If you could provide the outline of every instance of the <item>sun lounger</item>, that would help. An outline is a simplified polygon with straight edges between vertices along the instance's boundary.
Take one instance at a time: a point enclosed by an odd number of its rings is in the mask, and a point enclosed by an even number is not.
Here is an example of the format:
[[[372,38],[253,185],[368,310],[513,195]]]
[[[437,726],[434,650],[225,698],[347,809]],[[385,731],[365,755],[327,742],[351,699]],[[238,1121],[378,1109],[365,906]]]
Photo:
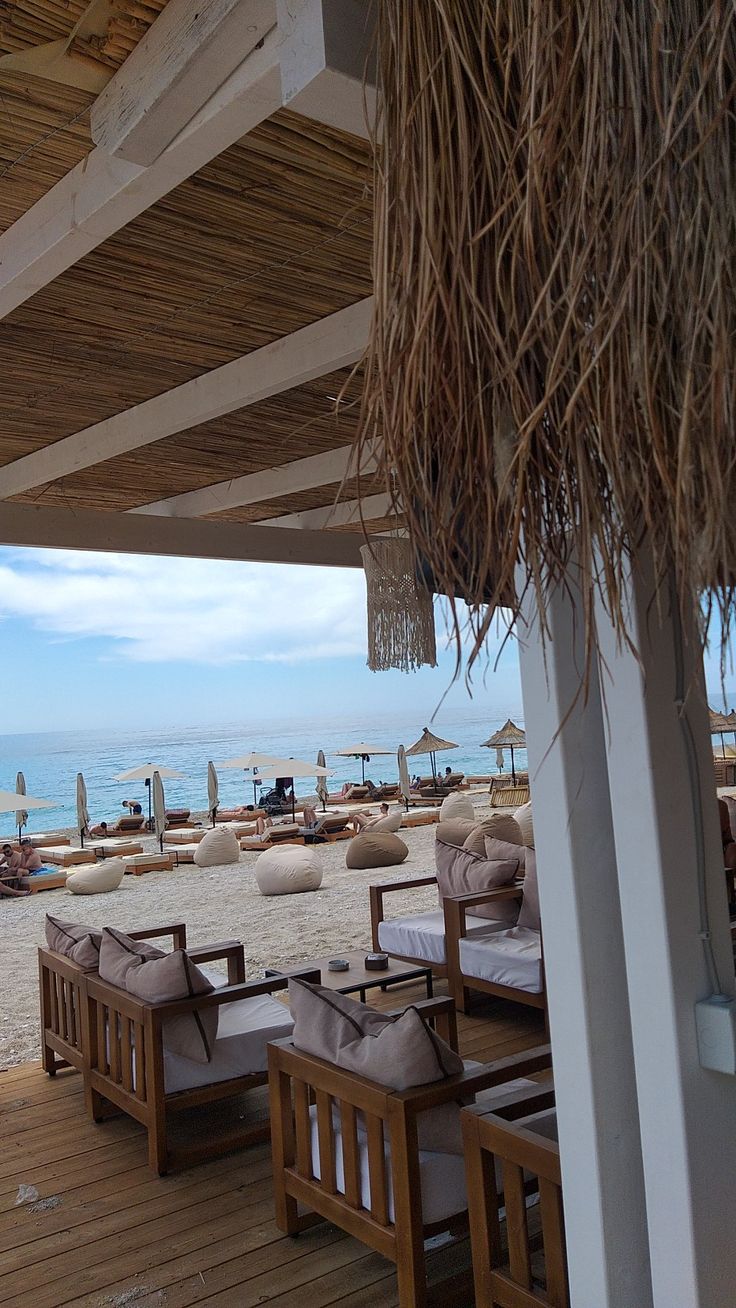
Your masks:
[[[169,845],[164,842],[163,853],[174,858],[175,865],[194,862],[194,855],[198,847],[198,842],[191,842],[187,844],[175,844]]]
[[[70,845],[70,839],[62,832],[30,833],[24,832],[23,839],[30,840],[32,847],[42,849],[50,846],[54,847]],[[0,837],[0,845],[9,844],[15,848],[19,848],[17,832],[7,837]]]
[[[239,820],[234,820],[221,823],[217,822],[217,826],[230,831],[238,838],[255,834],[256,828],[256,824],[255,819],[251,821]]]
[[[97,857],[120,857],[142,853],[144,848],[140,842],[124,838],[114,839],[102,839],[104,840],[95,839],[90,843],[89,850],[93,851]]]
[[[129,836],[144,831],[145,819],[143,815],[122,815],[115,823],[108,825],[107,832],[107,836],[114,836],[118,835]]]
[[[439,808],[435,806],[431,808],[415,808],[404,814],[402,822],[402,827],[417,827],[425,825],[434,824],[439,822]]]
[[[267,850],[278,844],[295,844],[302,845],[306,842],[297,823],[282,823],[266,829],[262,836],[246,837],[240,840],[240,848],[245,851],[251,850],[256,851]]]
[[[179,808],[175,809],[166,809],[165,814],[167,828],[173,828],[192,827],[200,825],[190,820],[191,809],[187,808]]]
[[[490,788],[490,802],[492,807],[505,807],[516,808],[528,802],[530,798],[530,790],[528,782],[528,778],[515,784],[509,779],[493,778]]]
[[[20,882],[22,888],[27,889],[33,894],[46,890],[60,889],[65,887],[66,883],[67,873],[66,869],[59,869],[45,870],[21,877]],[[97,866],[91,864],[88,866]]]
[[[177,828],[169,830],[167,829],[165,837],[167,844],[175,844],[179,845],[184,844],[198,843],[210,828],[203,828],[194,830],[190,828]]]
[[[314,837],[333,843],[337,841],[351,839],[354,833],[346,827],[350,816],[330,813],[320,815],[314,827],[300,827],[300,832],[305,838]]]
[[[65,845],[67,846],[53,846],[44,848],[43,859],[47,863],[65,867],[92,862],[94,861],[94,852],[91,846],[87,847]]]
[[[265,817],[266,813],[265,809],[258,807],[251,808],[246,806],[245,814],[242,808],[230,809],[219,809],[216,818],[216,825],[226,825],[235,821],[254,821],[259,817]]]
[[[142,853],[128,856],[123,859],[126,874],[139,876],[152,871],[159,871],[172,870],[174,866],[174,854],[154,853],[150,854]]]

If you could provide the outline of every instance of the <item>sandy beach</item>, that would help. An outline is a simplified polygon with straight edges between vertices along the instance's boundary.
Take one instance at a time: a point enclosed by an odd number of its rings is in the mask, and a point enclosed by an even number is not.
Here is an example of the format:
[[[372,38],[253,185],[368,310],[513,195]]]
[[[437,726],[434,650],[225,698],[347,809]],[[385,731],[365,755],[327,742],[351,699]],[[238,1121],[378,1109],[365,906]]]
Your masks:
[[[36,946],[44,941],[44,920],[47,912],[64,920],[128,929],[184,920],[191,945],[236,938],[244,942],[248,978],[257,977],[267,965],[289,965],[305,959],[371,946],[368,886],[374,882],[422,875],[434,871],[435,825],[407,829],[399,832],[409,849],[408,859],[399,867],[362,872],[345,868],[346,841],[319,846],[325,875],[319,892],[266,898],[258,890],[253,873],[257,853],[243,852],[239,863],[203,869],[187,863],[169,872],[153,872],[140,877],[126,876],[119,890],[103,895],[75,896],[64,889],[39,893],[24,899],[0,901],[3,947],[0,956],[0,987],[5,998],[0,1017],[0,1068],[39,1057],[39,1013]],[[422,888],[396,894],[393,912],[423,911],[436,905],[436,891]],[[155,842],[149,837],[143,843],[152,851]]]

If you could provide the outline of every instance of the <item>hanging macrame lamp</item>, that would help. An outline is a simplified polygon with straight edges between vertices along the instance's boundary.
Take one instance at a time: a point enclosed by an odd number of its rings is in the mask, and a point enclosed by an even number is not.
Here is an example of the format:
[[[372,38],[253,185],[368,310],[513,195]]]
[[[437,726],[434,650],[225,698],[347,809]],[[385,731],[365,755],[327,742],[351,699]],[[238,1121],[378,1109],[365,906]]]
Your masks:
[[[411,546],[407,539],[393,537],[375,540],[360,548],[367,586],[368,650],[367,664],[372,671],[381,671],[395,668],[407,672],[424,665],[436,666],[436,649],[432,593],[416,578]]]

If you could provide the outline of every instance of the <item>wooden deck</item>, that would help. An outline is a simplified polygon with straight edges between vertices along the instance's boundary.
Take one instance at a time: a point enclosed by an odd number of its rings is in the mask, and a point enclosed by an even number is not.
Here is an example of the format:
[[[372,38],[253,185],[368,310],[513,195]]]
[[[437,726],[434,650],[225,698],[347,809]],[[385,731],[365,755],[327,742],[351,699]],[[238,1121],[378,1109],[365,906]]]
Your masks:
[[[282,1235],[273,1221],[269,1147],[259,1146],[168,1177],[156,1178],[147,1167],[144,1133],[136,1123],[122,1116],[96,1126],[84,1116],[80,1074],[68,1070],[49,1080],[36,1062],[0,1072],[0,1303],[10,1308],[55,1308],[59,1306],[129,1308],[181,1308],[191,1305],[243,1308],[266,1304],[289,1308],[299,1299],[303,1308],[393,1308],[397,1304],[395,1276],[389,1263],[327,1223],[295,1238]],[[517,1052],[544,1040],[541,1016],[520,1007],[488,1001],[471,1018],[461,1018],[461,1053],[481,1061]],[[466,1241],[434,1254],[433,1276],[443,1276],[469,1260]],[[379,998],[383,1006],[396,1007],[420,995],[420,988],[405,986]],[[443,1297],[444,1305],[469,1303],[460,1293]],[[34,1187],[38,1195],[23,1203],[23,1187]]]

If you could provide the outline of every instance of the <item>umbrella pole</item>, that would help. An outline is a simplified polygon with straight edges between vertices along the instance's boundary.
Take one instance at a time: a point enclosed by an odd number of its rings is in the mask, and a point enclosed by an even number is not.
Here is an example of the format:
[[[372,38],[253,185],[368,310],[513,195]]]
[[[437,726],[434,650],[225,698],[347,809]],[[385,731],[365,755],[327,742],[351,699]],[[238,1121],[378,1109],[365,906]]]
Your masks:
[[[512,781],[513,785],[516,786],[516,781],[514,761],[514,747],[512,746],[510,747],[511,753]]]
[[[432,771],[434,787],[436,789],[437,784],[436,763],[436,757],[434,753],[430,750],[430,759]]]
[[[361,756],[362,783],[364,786],[365,782],[365,756]]]
[[[725,740],[724,735],[725,734],[721,733],[722,751],[722,756],[725,761],[726,757],[725,752]]]

